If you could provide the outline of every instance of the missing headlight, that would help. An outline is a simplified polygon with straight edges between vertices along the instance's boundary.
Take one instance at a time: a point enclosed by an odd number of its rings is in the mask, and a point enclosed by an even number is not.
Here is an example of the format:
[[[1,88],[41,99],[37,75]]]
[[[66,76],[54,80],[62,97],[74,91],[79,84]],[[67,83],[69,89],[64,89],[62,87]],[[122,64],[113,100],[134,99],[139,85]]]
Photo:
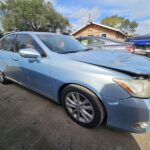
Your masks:
[[[150,75],[140,75],[132,77],[136,80],[149,80],[150,82]]]

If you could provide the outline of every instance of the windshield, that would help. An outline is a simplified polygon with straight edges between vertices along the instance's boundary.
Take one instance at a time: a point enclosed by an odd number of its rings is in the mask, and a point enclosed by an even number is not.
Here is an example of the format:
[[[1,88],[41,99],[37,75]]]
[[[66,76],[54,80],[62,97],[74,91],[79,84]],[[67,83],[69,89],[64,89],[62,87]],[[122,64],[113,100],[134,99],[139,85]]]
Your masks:
[[[69,36],[63,35],[47,34],[48,35],[44,34],[46,35],[43,34],[39,34],[41,35],[37,35],[44,44],[51,50],[58,53],[72,53],[79,52],[87,50],[87,47],[80,43],[80,42]]]

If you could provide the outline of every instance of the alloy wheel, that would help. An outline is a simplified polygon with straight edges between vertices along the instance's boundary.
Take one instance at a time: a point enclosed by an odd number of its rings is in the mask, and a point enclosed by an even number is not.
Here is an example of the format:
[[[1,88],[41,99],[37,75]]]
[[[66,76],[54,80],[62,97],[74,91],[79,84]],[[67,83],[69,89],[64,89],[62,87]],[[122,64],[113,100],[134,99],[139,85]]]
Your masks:
[[[91,122],[94,118],[94,110],[92,105],[88,99],[84,96],[81,94],[77,92],[71,92],[69,93],[68,93],[65,99],[65,104],[68,111],[72,117],[78,121],[83,123],[87,123]]]

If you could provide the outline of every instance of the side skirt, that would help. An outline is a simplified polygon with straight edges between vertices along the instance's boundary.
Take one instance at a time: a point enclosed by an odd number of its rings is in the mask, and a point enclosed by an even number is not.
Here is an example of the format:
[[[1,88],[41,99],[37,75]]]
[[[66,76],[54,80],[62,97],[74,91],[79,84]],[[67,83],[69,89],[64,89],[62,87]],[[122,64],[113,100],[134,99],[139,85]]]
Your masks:
[[[26,86],[28,85],[22,84],[22,83],[17,81],[17,80],[7,77],[4,77],[7,79],[17,84],[22,86],[27,89],[32,91],[40,95],[45,97],[46,98],[47,98],[54,102],[58,104],[61,104],[59,102],[53,99],[54,98],[49,96],[45,94],[44,94],[40,91],[36,89]]]

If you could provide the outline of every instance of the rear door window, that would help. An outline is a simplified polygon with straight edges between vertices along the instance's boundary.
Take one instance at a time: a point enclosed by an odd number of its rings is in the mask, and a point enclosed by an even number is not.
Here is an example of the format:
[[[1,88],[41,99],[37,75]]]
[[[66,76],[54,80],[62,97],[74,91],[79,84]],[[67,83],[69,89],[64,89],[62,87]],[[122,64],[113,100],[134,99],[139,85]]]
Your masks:
[[[17,37],[13,34],[14,35],[9,35],[3,38],[0,42],[0,49],[3,50],[10,51],[14,52],[15,43],[14,45],[15,41],[15,37]]]

